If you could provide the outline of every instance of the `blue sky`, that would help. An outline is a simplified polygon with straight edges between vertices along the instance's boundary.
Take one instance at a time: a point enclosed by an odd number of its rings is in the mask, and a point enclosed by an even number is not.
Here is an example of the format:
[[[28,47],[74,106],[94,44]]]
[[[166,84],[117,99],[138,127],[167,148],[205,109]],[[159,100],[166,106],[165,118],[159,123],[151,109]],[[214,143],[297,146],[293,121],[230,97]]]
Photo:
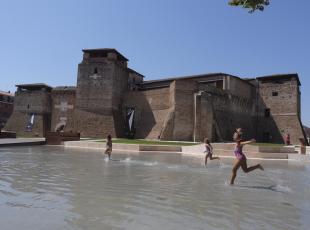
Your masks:
[[[43,82],[53,86],[76,84],[77,64],[82,60],[82,48],[116,48],[129,59],[129,66],[146,76],[146,80],[177,76],[216,72],[224,72],[242,77],[252,77],[280,73],[298,73],[302,84],[302,119],[305,125],[310,126],[310,110],[309,106],[310,88],[310,1],[306,0],[293,1],[287,0],[271,0],[271,4],[263,13],[259,12],[250,15],[245,9],[231,7],[227,5],[228,0],[65,0],[14,0],[6,1],[0,0],[0,74],[1,82],[0,89],[15,91],[14,84]]]

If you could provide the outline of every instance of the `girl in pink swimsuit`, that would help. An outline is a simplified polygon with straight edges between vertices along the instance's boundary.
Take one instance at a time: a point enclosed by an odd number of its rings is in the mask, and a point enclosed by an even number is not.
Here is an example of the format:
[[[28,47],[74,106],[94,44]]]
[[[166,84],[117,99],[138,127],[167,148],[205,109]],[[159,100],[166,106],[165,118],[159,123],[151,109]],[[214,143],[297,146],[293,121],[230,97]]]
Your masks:
[[[264,169],[260,164],[254,165],[256,166],[247,167],[247,160],[242,150],[244,145],[255,142],[254,138],[250,141],[246,141],[244,142],[243,143],[241,139],[237,139],[236,142],[235,151],[234,149],[234,154],[236,158],[236,160],[232,170],[232,174],[230,184],[233,185],[237,174],[238,169],[241,167],[244,172],[247,173],[252,171],[256,169],[259,169],[264,170]]]

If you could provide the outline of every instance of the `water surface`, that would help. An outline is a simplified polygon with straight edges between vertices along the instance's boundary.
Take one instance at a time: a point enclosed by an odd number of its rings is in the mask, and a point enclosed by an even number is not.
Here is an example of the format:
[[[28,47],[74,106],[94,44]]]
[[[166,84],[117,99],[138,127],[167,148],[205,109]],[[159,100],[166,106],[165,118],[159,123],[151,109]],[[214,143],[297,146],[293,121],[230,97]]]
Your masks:
[[[228,186],[231,168],[232,160],[213,161],[205,168],[199,159],[177,154],[156,154],[152,153],[134,154],[113,154],[113,161],[106,161],[100,151],[73,149],[65,149],[61,147],[36,147],[0,148],[0,222],[1,230],[18,229],[30,230],[37,229],[127,229],[137,230],[142,229],[287,229],[307,229],[310,224],[310,165],[295,162],[279,161],[263,161],[265,172],[257,171],[250,174],[239,172],[235,186]],[[256,163],[249,160],[249,164]]]

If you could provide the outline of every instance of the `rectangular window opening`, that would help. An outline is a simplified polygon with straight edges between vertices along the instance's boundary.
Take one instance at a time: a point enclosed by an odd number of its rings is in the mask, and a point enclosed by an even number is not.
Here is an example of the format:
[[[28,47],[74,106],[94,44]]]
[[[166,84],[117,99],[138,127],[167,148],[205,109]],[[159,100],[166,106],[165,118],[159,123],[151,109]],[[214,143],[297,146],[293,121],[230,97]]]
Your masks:
[[[272,96],[278,96],[278,92],[272,92]]]

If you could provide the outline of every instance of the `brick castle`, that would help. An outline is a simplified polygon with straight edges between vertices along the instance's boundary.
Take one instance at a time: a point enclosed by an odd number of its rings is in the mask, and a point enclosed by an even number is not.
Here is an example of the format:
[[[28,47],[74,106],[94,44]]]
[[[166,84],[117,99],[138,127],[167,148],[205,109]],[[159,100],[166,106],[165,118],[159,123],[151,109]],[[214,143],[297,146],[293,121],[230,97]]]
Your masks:
[[[231,141],[235,128],[242,127],[245,131],[245,138],[255,138],[260,142],[283,143],[283,136],[289,132],[292,143],[299,143],[298,138],[305,137],[300,116],[300,82],[297,74],[286,74],[244,79],[224,73],[215,73],[148,81],[144,81],[144,76],[127,67],[128,59],[114,49],[88,49],[83,51],[83,60],[78,66],[77,86],[65,86],[53,88],[45,84],[25,84],[17,85],[14,104],[14,110],[4,129],[14,131],[21,135],[30,135],[43,136],[48,131],[54,131],[60,127],[67,131],[80,132],[82,137],[104,137],[109,134],[115,137],[129,136],[139,138],[171,140],[202,141],[206,136],[213,141]]]

